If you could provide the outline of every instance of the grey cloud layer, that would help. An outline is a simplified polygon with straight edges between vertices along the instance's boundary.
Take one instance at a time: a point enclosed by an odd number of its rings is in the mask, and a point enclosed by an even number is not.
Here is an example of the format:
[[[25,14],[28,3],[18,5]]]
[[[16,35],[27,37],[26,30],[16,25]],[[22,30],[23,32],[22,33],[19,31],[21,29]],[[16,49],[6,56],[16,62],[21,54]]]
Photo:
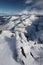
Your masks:
[[[43,11],[43,0],[25,0],[25,4],[28,9],[29,6],[30,10],[32,9],[33,10],[38,10]]]

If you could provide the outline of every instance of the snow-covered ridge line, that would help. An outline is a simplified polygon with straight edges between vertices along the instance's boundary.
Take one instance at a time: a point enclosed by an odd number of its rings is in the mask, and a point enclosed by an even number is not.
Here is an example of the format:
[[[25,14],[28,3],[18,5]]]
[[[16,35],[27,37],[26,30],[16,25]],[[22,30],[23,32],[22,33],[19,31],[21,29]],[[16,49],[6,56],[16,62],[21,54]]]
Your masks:
[[[0,59],[1,57],[0,61],[0,65],[43,65],[43,16],[29,15],[24,15],[20,16],[5,16],[2,18],[6,18],[6,20],[1,24],[0,25]]]

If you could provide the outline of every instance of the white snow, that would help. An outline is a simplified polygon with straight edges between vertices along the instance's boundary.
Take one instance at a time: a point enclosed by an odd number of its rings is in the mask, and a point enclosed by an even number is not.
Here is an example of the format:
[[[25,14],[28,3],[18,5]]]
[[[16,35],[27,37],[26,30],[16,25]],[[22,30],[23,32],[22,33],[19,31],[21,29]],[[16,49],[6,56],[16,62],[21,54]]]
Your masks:
[[[10,20],[12,21],[18,18],[17,16],[12,16]]]
[[[40,18],[34,15],[28,15],[30,16],[26,15],[24,15],[20,17],[18,16],[19,17],[13,16],[9,18],[8,16],[9,20],[7,19],[5,20],[9,22],[5,24],[4,22],[3,25],[0,25],[0,29],[2,30],[2,33],[0,33],[0,65],[43,65],[43,21],[42,23],[43,19]],[[13,20],[18,19],[15,21]]]

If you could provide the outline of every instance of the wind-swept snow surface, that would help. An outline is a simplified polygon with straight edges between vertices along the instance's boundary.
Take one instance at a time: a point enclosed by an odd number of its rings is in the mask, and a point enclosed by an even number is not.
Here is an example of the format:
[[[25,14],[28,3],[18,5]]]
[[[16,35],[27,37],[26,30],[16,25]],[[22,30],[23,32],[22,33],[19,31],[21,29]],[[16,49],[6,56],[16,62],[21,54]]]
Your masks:
[[[15,16],[4,16],[1,18],[5,18],[3,22],[2,21],[1,19],[0,26],[0,65],[43,65],[43,16],[33,15],[17,15]]]

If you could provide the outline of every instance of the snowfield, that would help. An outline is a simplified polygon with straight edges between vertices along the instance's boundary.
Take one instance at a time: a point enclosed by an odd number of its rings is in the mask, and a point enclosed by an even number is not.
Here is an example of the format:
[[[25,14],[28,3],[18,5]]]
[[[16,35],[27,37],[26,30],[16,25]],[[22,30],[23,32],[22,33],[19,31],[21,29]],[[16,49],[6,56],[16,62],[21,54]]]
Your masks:
[[[31,14],[33,15],[27,15],[23,14],[25,15],[10,16],[4,16],[1,18],[5,18],[4,22],[0,22],[0,65],[43,65],[43,16],[39,16],[35,15]]]

